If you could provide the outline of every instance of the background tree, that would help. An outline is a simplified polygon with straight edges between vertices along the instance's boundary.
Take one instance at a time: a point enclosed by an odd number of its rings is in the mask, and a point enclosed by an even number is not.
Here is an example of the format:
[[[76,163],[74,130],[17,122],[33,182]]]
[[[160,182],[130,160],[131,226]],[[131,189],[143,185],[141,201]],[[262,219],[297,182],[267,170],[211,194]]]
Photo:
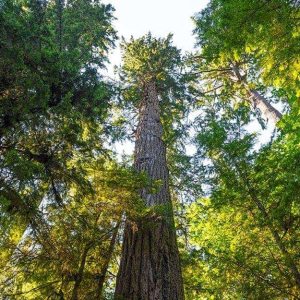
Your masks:
[[[208,90],[216,90],[225,92],[225,96],[230,94],[244,99],[260,111],[264,118],[277,122],[282,116],[270,102],[280,98],[291,103],[298,94],[299,86],[299,32],[299,7],[296,1],[277,0],[260,2],[256,1],[229,1],[215,0],[210,2],[206,9],[195,15],[194,19],[196,24],[195,33],[202,50],[198,58],[199,66],[198,70],[204,78],[210,78],[214,86],[209,86]],[[271,93],[269,87],[273,87],[273,97],[265,96]]]
[[[298,299],[299,289],[298,229],[298,200],[295,192],[298,188],[298,120],[299,104],[297,100],[299,87],[299,72],[298,68],[299,48],[298,22],[299,8],[299,1],[225,1],[211,0],[206,9],[194,16],[196,26],[195,33],[201,50],[190,59],[195,66],[194,75],[199,78],[199,115],[195,121],[197,153],[194,158],[199,165],[199,174],[202,179],[202,185],[197,188],[203,191],[203,197],[193,204],[187,206],[182,224],[187,227],[187,237],[180,240],[180,246],[186,250],[182,252],[183,271],[188,299]],[[251,107],[258,108],[265,119],[274,119],[278,130],[269,143],[264,145],[257,135],[247,132],[251,119],[249,113],[249,102]],[[282,116],[274,110],[272,103],[280,100],[288,113]]]
[[[184,253],[183,266],[185,279],[191,299],[206,299],[210,297],[218,299],[243,298],[256,299],[260,298],[271,299],[298,299],[299,290],[298,227],[299,223],[298,194],[299,170],[298,166],[299,156],[298,142],[299,134],[287,124],[288,118],[297,128],[298,121],[292,114],[285,117],[286,123],[282,123],[280,133],[276,139],[261,148],[257,148],[255,135],[247,133],[246,126],[249,121],[248,107],[241,106],[237,109],[233,104],[216,101],[206,107],[205,112],[197,122],[198,134],[196,140],[198,147],[196,156],[198,161],[202,161],[207,197],[191,205],[187,210],[187,224],[189,224],[190,243],[187,247],[188,251]],[[197,264],[198,271],[194,271]]]
[[[109,5],[105,5],[98,1],[53,1],[23,0],[21,1],[2,1],[0,12],[1,33],[0,44],[0,95],[1,99],[0,114],[0,196],[1,229],[4,239],[12,246],[2,251],[9,257],[14,248],[19,241],[27,226],[36,227],[35,218],[38,214],[38,208],[43,198],[54,200],[58,206],[62,205],[64,197],[73,184],[80,186],[83,193],[91,188],[81,165],[92,157],[102,155],[104,131],[113,92],[112,86],[104,81],[100,73],[107,59],[107,50],[114,45],[115,33],[111,25],[113,8]]]

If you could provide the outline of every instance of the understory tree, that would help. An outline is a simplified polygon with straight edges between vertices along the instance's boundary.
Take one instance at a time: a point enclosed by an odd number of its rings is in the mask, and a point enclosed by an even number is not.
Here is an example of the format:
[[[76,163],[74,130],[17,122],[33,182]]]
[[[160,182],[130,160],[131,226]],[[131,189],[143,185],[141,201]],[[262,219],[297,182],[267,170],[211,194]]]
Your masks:
[[[58,209],[53,201],[44,203],[38,217],[34,229],[27,229],[26,233],[15,248],[10,260],[2,270],[0,290],[1,295],[8,299],[41,299],[45,298],[52,299],[106,299],[106,288],[110,289],[109,284],[114,281],[113,273],[108,272],[111,261],[115,259],[114,248],[118,246],[118,230],[120,226],[123,212],[127,212],[133,216],[138,213],[139,198],[136,192],[141,186],[145,186],[145,181],[142,177],[137,178],[130,168],[118,166],[113,160],[108,161],[98,160],[89,162],[83,166],[93,189],[91,192],[83,194],[79,186],[73,185],[71,191],[64,196],[64,205]]]

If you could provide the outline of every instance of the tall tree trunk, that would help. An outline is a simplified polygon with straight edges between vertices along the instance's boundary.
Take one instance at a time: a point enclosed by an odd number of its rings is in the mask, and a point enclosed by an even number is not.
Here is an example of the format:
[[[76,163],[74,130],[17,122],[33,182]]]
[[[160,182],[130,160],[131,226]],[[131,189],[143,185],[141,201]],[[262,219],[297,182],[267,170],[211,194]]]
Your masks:
[[[240,71],[237,65],[233,63],[232,65],[232,69],[234,74],[239,82],[244,86],[247,91],[248,95],[248,100],[250,103],[254,108],[258,108],[261,113],[266,119],[270,120],[275,124],[281,119],[282,115],[275,107],[271,105],[265,97],[260,94],[257,90],[253,89],[250,88],[247,81],[245,77],[240,74]]]
[[[160,119],[160,111],[156,86],[154,82],[150,82],[144,85],[144,95],[140,105],[139,116],[139,123],[137,128],[135,150],[134,165],[136,170],[140,172],[145,172],[151,180],[155,181],[159,180],[161,184],[158,190],[154,192],[145,187],[139,192],[146,205],[153,208],[153,213],[139,221],[134,222],[127,220],[125,227],[121,261],[116,286],[115,299],[140,300],[159,300],[163,299],[168,300],[180,300],[184,299],[182,278],[173,216],[173,211],[170,196],[168,179],[169,177],[166,159],[166,148],[162,138],[163,129]]]

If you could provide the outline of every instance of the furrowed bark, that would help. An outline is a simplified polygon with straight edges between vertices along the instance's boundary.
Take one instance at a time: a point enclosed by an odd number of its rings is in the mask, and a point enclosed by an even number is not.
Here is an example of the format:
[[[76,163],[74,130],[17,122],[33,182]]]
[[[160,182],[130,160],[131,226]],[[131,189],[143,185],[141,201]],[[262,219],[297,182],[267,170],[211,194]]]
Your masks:
[[[151,191],[147,188],[143,188],[139,193],[147,206],[153,208],[153,214],[138,221],[127,220],[125,227],[121,261],[117,279],[115,297],[116,300],[124,299],[129,300],[180,300],[184,299],[183,287],[173,215],[173,211],[171,201],[169,189],[169,177],[166,159],[166,148],[162,138],[163,129],[160,119],[160,111],[157,90],[154,82],[148,82],[144,87],[144,94],[139,111],[139,123],[137,128],[135,149],[134,166],[137,171],[146,173],[152,181],[160,180],[161,184],[157,191]]]

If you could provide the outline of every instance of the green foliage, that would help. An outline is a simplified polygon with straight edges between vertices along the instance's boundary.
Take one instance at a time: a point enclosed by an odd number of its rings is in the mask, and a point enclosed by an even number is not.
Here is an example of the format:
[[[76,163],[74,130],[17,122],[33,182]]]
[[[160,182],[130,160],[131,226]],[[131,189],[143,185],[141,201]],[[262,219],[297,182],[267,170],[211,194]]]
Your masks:
[[[152,81],[158,82],[159,86],[173,82],[181,62],[181,58],[180,51],[172,45],[172,35],[168,35],[168,37],[164,39],[160,38],[153,38],[150,32],[147,35],[135,40],[132,37],[129,42],[123,41],[121,45],[123,52],[123,59],[122,74],[129,84],[136,84],[140,86],[147,82]]]
[[[201,64],[202,68],[219,70],[218,75],[223,76],[230,71],[232,63],[237,64],[244,72],[252,86],[259,88],[262,83],[267,86],[285,90],[285,97],[291,98],[299,96],[299,35],[298,31],[299,25],[299,6],[297,1],[276,0],[268,1],[234,1],[212,0],[206,8],[194,17],[196,26],[195,31],[199,45],[202,49],[201,56],[202,60]]]
[[[154,82],[158,93],[170,174],[170,187],[176,210],[186,299],[298,299],[300,292],[295,269],[299,271],[300,180],[299,61],[299,1],[276,0],[258,1],[211,0],[206,9],[194,16],[195,30],[199,53],[184,57],[172,43],[172,35],[156,39],[150,33],[140,38],[121,42],[123,62],[120,72],[120,89],[104,80],[101,73],[108,62],[107,55],[117,39],[112,25],[114,9],[98,0],[3,0],[0,5],[0,269],[0,294],[7,299],[71,299],[76,291],[79,299],[112,298],[120,251],[119,229],[123,229],[123,215],[127,214],[134,223],[163,214],[169,215],[170,206],[146,207],[138,195],[139,190],[146,187],[154,194],[161,185],[160,181],[152,182],[143,174],[137,174],[130,168],[115,161],[113,154],[103,145],[128,136],[127,127],[140,104],[146,83]],[[258,136],[247,131],[251,123],[249,89],[255,89],[270,102],[283,101],[288,111],[277,124],[277,131],[269,144],[258,145]],[[190,142],[189,133],[191,129],[195,131],[196,154],[192,157],[186,155],[185,145]],[[198,113],[192,125],[186,122],[185,117],[195,107]],[[120,105],[115,107],[117,91]],[[184,203],[178,204],[180,196]]]
[[[297,65],[299,57],[299,38],[297,34],[299,9],[297,1],[234,1],[212,0],[206,8],[194,17],[196,27],[195,31],[201,51],[192,61],[197,76],[200,76],[202,87],[198,89],[203,96],[198,103],[202,113],[195,121],[197,153],[194,159],[202,165],[200,176],[203,180],[204,191],[207,196],[184,208],[186,229],[185,245],[181,240],[183,266],[187,299],[297,299],[299,292],[299,282],[297,278],[299,271],[299,200],[298,193],[300,176],[299,169],[299,136],[298,123],[299,105],[297,99],[299,84]],[[256,136],[247,132],[250,120],[247,102],[247,92],[248,88],[257,90],[262,94],[273,92],[270,101],[284,98],[290,104],[290,111],[277,123],[278,131],[270,143],[259,147]]]
[[[63,295],[67,299],[71,298],[76,280],[78,280],[83,257],[86,255],[78,297],[86,297],[95,298],[99,297],[98,291],[99,281],[104,277],[108,280],[113,280],[111,276],[106,277],[106,266],[112,258],[111,240],[115,238],[124,212],[136,218],[140,213],[141,202],[137,194],[138,189],[145,185],[145,179],[136,175],[133,171],[127,168],[118,166],[114,161],[106,162],[99,160],[85,166],[88,178],[93,188],[93,192],[83,194],[79,187],[74,185],[64,200],[64,206],[58,209],[52,202],[43,202],[43,210],[39,212],[39,217],[35,227],[29,230],[14,250],[9,264],[4,265],[4,271],[1,278],[0,290],[2,295],[14,299],[13,297],[23,297],[19,299],[41,299],[45,296],[55,300],[59,295]]]
[[[281,132],[274,141],[254,152],[255,136],[248,134],[245,128],[249,121],[244,109],[233,109],[231,105],[221,102],[207,110],[199,121],[197,141],[198,149],[197,155],[205,159],[203,171],[209,197],[202,199],[186,208],[186,222],[189,226],[188,230],[189,244],[183,254],[184,277],[186,275],[187,299],[296,299],[299,290],[290,261],[299,269],[299,258],[298,254],[299,242],[299,198],[298,193],[300,177],[299,168],[299,134],[289,126],[292,122],[296,127],[299,122],[293,113],[284,117],[280,124]],[[279,242],[275,237],[277,233],[279,237]]]
[[[107,61],[107,52],[114,44],[116,37],[115,32],[111,25],[113,8],[98,1],[42,1],[28,0],[8,1],[1,1],[0,16],[0,102],[0,169],[1,267],[5,267],[18,245],[26,229],[38,230],[41,216],[47,218],[41,211],[40,204],[46,202],[58,208],[65,204],[71,189],[75,186],[84,195],[91,192],[93,188],[83,166],[94,158],[101,156],[105,153],[102,140],[104,136],[104,123],[108,117],[111,97],[114,91],[112,86],[103,80],[100,73]]]
[[[1,32],[0,45],[1,49],[0,70],[1,75],[0,92],[1,101],[0,112],[1,151],[0,169],[1,193],[5,200],[7,213],[16,212],[23,214],[27,211],[36,209],[42,199],[47,193],[59,203],[65,190],[72,181],[88,186],[84,179],[84,173],[80,166],[81,162],[103,148],[100,137],[103,132],[102,122],[107,118],[110,98],[113,91],[111,86],[102,80],[99,71],[107,60],[107,51],[114,43],[115,33],[111,26],[113,8],[109,5],[104,5],[97,1],[37,1],[3,1],[0,12]]]

